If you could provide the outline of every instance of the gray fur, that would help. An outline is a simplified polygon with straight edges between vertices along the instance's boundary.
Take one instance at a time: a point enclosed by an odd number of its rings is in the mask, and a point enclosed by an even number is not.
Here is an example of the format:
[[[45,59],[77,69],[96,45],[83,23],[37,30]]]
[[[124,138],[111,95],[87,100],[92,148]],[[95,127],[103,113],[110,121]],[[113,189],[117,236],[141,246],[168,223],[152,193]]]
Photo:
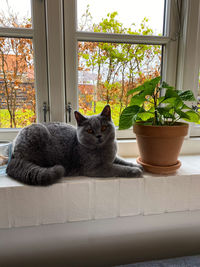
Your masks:
[[[7,174],[16,179],[24,183],[32,185],[48,185],[54,183],[64,176],[79,176],[102,177],[139,177],[142,173],[142,167],[136,164],[130,163],[116,156],[117,150],[117,145],[115,139],[115,128],[111,118],[110,105],[106,105],[101,114],[89,117],[85,117],[75,110],[75,115],[78,125],[77,129],[70,125],[63,123],[33,124],[21,130],[14,143],[14,148],[12,157],[7,167]]]

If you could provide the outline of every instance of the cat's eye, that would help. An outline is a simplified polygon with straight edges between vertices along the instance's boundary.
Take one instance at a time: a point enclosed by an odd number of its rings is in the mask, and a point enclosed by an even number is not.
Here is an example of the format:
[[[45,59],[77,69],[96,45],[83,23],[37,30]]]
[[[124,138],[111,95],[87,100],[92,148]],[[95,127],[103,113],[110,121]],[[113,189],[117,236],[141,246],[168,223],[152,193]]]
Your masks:
[[[101,128],[101,130],[102,132],[106,130],[107,126],[103,125]]]
[[[93,134],[93,130],[92,129],[88,129],[87,132],[91,134]]]

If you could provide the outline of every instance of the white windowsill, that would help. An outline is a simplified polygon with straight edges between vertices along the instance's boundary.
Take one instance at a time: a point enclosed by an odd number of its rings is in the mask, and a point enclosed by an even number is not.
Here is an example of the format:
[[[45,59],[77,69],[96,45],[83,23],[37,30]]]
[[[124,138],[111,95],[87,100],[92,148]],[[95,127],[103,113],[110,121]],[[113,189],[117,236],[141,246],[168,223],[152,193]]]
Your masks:
[[[200,196],[199,192],[200,184],[200,155],[189,155],[180,157],[182,164],[181,168],[175,173],[167,176],[145,173],[142,178],[105,178],[71,177],[62,179],[59,183],[49,187],[37,187],[25,186],[15,181],[8,177],[0,177],[0,228],[4,228],[26,226],[31,226],[43,224],[59,223],[88,220],[94,220],[127,216],[158,214],[169,212],[200,210]],[[133,158],[128,160],[136,161]]]

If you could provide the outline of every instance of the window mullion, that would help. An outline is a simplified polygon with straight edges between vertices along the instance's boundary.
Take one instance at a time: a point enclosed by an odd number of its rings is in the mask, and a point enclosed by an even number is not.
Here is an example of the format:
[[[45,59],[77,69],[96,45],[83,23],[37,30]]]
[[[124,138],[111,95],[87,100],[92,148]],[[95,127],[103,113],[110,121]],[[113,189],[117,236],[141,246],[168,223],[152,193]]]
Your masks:
[[[38,122],[43,122],[43,103],[46,102],[48,103],[48,92],[47,69],[47,64],[46,41],[45,18],[45,8],[44,1],[36,0],[37,1],[32,1],[32,12],[34,32],[33,44],[34,46],[34,65],[35,81],[36,99],[36,103],[37,111],[36,113]]]
[[[63,13],[62,0],[54,1],[56,0],[49,0],[45,2],[46,4],[46,23],[47,41],[46,39],[47,46],[48,68],[48,73],[49,95],[50,117],[50,121],[64,121],[65,117],[65,105],[64,101],[65,97],[65,93],[64,70],[64,57],[63,34]]]
[[[200,57],[199,46],[200,48],[200,2],[197,0],[192,1],[184,0],[182,4],[182,21],[181,25],[182,25],[181,33],[179,43],[178,66],[177,77],[177,88],[180,89],[185,90],[189,89],[193,91],[194,95],[197,96],[198,92],[199,73]],[[191,136],[200,136],[200,127],[191,122]],[[198,103],[194,102],[193,103],[189,103],[189,105],[195,105]]]
[[[170,40],[167,44],[163,46],[163,61],[162,78],[168,83],[174,86],[176,85],[176,75],[177,59],[178,47],[179,21],[179,17],[177,11],[177,1],[170,0],[166,0],[166,10],[164,28],[164,34],[170,38]]]
[[[178,67],[177,84],[179,88],[184,90],[189,89],[193,90],[194,93],[197,97],[197,90],[199,75],[199,60],[200,54],[199,50],[200,44],[200,26],[199,28],[200,20],[200,16],[199,12],[200,8],[200,2],[197,0],[191,1],[183,1],[182,14],[182,27],[179,44]]]
[[[75,35],[76,33],[76,0],[64,0],[64,24],[65,46],[65,66],[66,66],[65,70],[66,92],[66,103],[71,103],[73,111],[74,110],[78,108],[78,91],[77,64],[78,66],[77,59],[77,39]],[[70,123],[75,124],[75,120],[73,115]],[[67,114],[66,119],[67,122],[70,122]]]

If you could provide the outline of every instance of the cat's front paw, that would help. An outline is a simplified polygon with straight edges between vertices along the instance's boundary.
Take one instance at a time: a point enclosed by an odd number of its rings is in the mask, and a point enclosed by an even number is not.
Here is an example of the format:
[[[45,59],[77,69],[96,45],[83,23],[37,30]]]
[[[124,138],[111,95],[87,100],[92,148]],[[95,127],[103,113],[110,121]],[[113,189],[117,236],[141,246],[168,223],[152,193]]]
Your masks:
[[[141,177],[143,173],[143,167],[142,169],[138,167],[132,167],[128,170],[127,175],[127,177],[131,177],[129,178],[134,177]]]
[[[129,166],[131,167],[135,167],[141,169],[143,172],[144,170],[144,169],[142,165],[140,164],[129,162]]]
[[[142,170],[143,173],[144,169],[142,165],[140,164],[135,164],[136,167]]]

